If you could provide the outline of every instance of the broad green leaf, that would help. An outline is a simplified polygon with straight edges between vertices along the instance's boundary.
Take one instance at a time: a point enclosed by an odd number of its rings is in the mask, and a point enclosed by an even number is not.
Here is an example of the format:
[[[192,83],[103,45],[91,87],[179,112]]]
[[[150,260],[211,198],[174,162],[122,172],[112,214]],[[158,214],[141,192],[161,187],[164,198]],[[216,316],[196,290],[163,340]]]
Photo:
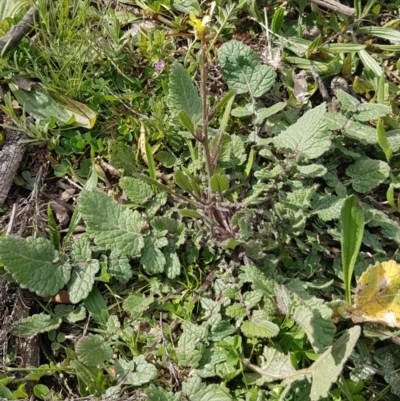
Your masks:
[[[192,396],[193,396],[197,394],[206,387],[206,384],[202,382],[201,378],[196,375],[192,375],[194,376],[189,377],[186,381],[182,383],[182,395],[190,400]],[[209,353],[209,350],[206,350],[205,353]]]
[[[99,396],[102,394],[105,389],[106,385],[105,381],[106,381],[105,377],[103,373],[99,368],[92,366],[93,367],[86,366],[74,358],[71,362],[71,367],[77,377],[78,381],[78,390],[81,395],[84,396],[90,395]]]
[[[129,262],[129,258],[125,255],[122,255],[119,251],[114,249],[111,252],[109,259],[108,271],[110,275],[116,278],[120,283],[125,284],[132,278],[133,273],[132,268]]]
[[[295,371],[292,365],[289,355],[285,355],[284,353],[279,351],[274,348],[264,346],[262,357],[261,355],[259,364],[262,369],[282,376],[289,375]],[[277,379],[270,376],[262,376],[262,382],[265,383],[272,382]]]
[[[65,256],[60,257],[54,247],[47,239],[41,238],[36,239],[31,237],[26,239],[15,237],[4,237],[0,239],[0,262],[4,265],[6,269],[21,286],[43,297],[55,295],[69,281],[71,273],[71,267]]]
[[[108,306],[99,290],[97,288],[93,288],[93,289],[87,298],[83,301],[86,308],[94,320],[101,326],[106,326],[109,317]]]
[[[309,178],[321,177],[325,175],[327,173],[327,169],[321,164],[309,164],[311,165],[301,166],[297,166],[297,170],[299,171],[302,176]]]
[[[351,284],[354,267],[357,259],[361,244],[364,230],[364,217],[362,208],[356,196],[352,195],[346,199],[342,208],[340,221],[342,230],[341,235],[342,265],[345,288],[346,300],[348,304],[351,304]]]
[[[180,209],[179,212],[183,217],[196,218],[196,219],[204,217],[201,214],[193,210],[187,209]]]
[[[120,181],[119,185],[126,193],[129,199],[135,204],[142,205],[145,203],[152,197],[153,193],[152,189],[150,185],[138,179],[130,177],[123,177]]]
[[[143,294],[130,294],[125,300],[123,304],[123,307],[125,311],[129,312],[132,316],[136,317],[140,315],[146,310],[147,310],[154,300],[152,296],[147,297]]]
[[[235,108],[231,111],[231,115],[238,118],[248,117],[253,115],[254,113],[254,108],[252,103],[249,103],[244,106],[240,106]]]
[[[245,307],[241,304],[240,303],[236,303],[227,307],[225,312],[227,316],[232,317],[230,318],[238,319],[246,316],[246,311]]]
[[[17,399],[13,396],[13,394],[4,384],[0,383],[0,398],[6,400],[13,400]],[[1,3],[0,5],[1,7]],[[0,11],[1,13],[1,9]]]
[[[174,1],[173,4],[173,8],[177,10],[178,11],[188,14],[193,14],[198,17],[200,14],[200,6],[197,0],[183,0],[179,1]]]
[[[112,349],[109,345],[105,343],[105,339],[99,335],[90,335],[90,336],[81,338],[77,343],[75,349],[77,356],[79,361],[85,365],[90,366],[95,366],[100,365],[104,362],[112,358],[113,353]]]
[[[192,185],[187,177],[182,171],[178,170],[174,172],[174,180],[177,185],[183,190],[189,193],[192,193],[194,189],[194,186]]]
[[[384,117],[391,113],[391,108],[383,104],[371,103],[365,103],[367,104],[362,104],[357,107],[357,111],[354,115],[355,119],[362,121],[369,121],[378,119],[380,117]]]
[[[312,383],[310,396],[312,401],[318,401],[321,397],[326,397],[332,384],[337,382],[339,376],[342,372],[344,365],[354,348],[359,338],[361,331],[360,326],[355,326],[348,330],[330,347],[317,359],[309,369],[312,373]]]
[[[147,362],[144,355],[140,355],[132,361],[128,362],[122,359],[116,360],[115,365],[118,373],[117,376],[118,380],[121,380],[126,377],[126,383],[133,386],[141,386],[152,381],[156,378],[158,374],[158,370],[154,365]]]
[[[271,89],[276,80],[276,74],[273,68],[265,65],[262,65],[258,57],[253,50],[241,42],[232,40],[223,44],[218,51],[218,55],[219,61],[223,75],[228,85],[229,89],[234,89],[239,94],[250,93],[251,96],[256,98],[261,96]]]
[[[167,390],[162,388],[163,387],[156,387],[155,385],[151,384],[150,384],[148,388],[145,391],[146,396],[148,401],[181,401],[181,392],[176,392],[178,393],[173,394]]]
[[[87,237],[80,237],[72,244],[71,255],[74,262],[72,270],[71,277],[69,284],[69,295],[72,303],[77,303],[86,298],[92,289],[94,284],[96,274],[100,268],[99,260],[91,259],[92,255],[91,254],[90,243]]]
[[[279,328],[276,324],[266,320],[254,319],[251,321],[246,321],[242,323],[241,328],[242,333],[247,337],[251,338],[255,337],[264,338],[270,338],[274,337],[279,334]]]
[[[85,307],[81,304],[75,307],[76,306],[68,305],[62,305],[62,304],[56,306],[54,312],[57,316],[61,317],[70,323],[75,323],[79,321],[84,320],[86,317],[86,311]]]
[[[112,166],[118,169],[123,169],[125,175],[130,176],[135,172],[137,168],[136,157],[135,153],[131,147],[124,143],[114,140],[110,144],[110,150],[109,148],[110,158],[110,162]]]
[[[400,129],[394,129],[396,130],[391,130],[386,132],[388,142],[393,152],[394,153],[398,153],[400,149]]]
[[[95,274],[100,270],[100,265],[98,260],[93,259],[74,266],[72,270],[71,277],[69,284],[69,291],[70,301],[74,304],[79,302],[87,297],[92,289],[95,281]]]
[[[202,110],[202,102],[197,89],[190,78],[187,70],[186,70],[179,62],[172,63],[169,80],[169,91],[168,102],[171,110],[176,116],[182,109],[190,119],[201,116]]]
[[[377,144],[377,138],[375,129],[371,127],[356,121],[351,121],[349,125],[345,126],[344,132],[344,136],[364,142],[368,144]]]
[[[178,343],[176,350],[176,354],[178,361],[179,366],[183,367],[188,366],[195,368],[199,365],[199,362],[202,356],[201,352],[196,349],[196,345],[200,343],[205,340],[207,333],[206,329],[193,323],[186,321],[182,323],[183,332],[180,337]]]
[[[357,29],[356,34],[361,33],[379,37],[394,42],[400,42],[400,32],[397,30],[391,28],[385,27],[373,26],[369,26],[371,27],[364,27]]]
[[[18,337],[28,337],[53,330],[57,329],[61,325],[62,319],[57,316],[51,316],[44,313],[40,313],[20,320],[14,323],[11,329],[12,334]]]
[[[345,199],[336,196],[330,195],[317,195],[313,200],[311,205],[314,211],[322,221],[330,221],[334,219],[339,219],[342,207]]]
[[[330,135],[327,129],[325,120],[326,108],[325,102],[324,103],[308,111],[296,122],[276,137],[274,139],[274,143],[278,149],[288,149],[294,152],[311,159],[317,158],[327,151],[331,144]]]
[[[84,190],[79,197],[78,206],[87,227],[87,232],[95,241],[99,245],[111,250],[115,249],[126,255],[136,256],[144,246],[144,240],[140,233],[142,228],[143,222],[139,213],[128,209],[124,209],[116,202],[100,191],[96,189],[90,191]]]
[[[400,245],[400,227],[398,223],[389,217],[384,213],[372,207],[365,203],[363,203],[362,206],[365,213],[365,221],[368,226],[373,227],[379,228],[383,236],[388,239],[394,242],[398,245]]]
[[[279,34],[283,24],[285,17],[284,18],[285,12],[285,8],[283,7],[277,7],[273,15],[271,26],[271,31],[276,34]]]
[[[305,290],[304,285],[300,280],[296,279],[288,283],[287,286],[276,286],[276,296],[280,299],[289,299],[290,303],[287,310],[282,310],[282,313],[285,313],[301,327],[302,327],[315,352],[320,353],[328,346],[332,344],[336,331],[336,327],[332,320],[332,310],[321,300],[312,296]],[[279,309],[282,305],[278,302]]]
[[[255,123],[260,125],[261,124],[268,118],[283,110],[286,106],[287,104],[284,102],[279,102],[268,108],[261,108],[257,110]]]
[[[377,124],[377,128],[376,126],[377,133],[378,143],[385,155],[388,162],[390,162],[393,153],[389,143],[383,123],[381,119],[382,118],[379,118]]]
[[[341,107],[344,111],[350,111],[355,112],[360,104],[360,102],[353,96],[342,90],[338,90],[340,91],[337,91],[336,95]]]
[[[162,151],[157,152],[155,155],[156,160],[157,160],[165,167],[169,168],[174,167],[177,163],[177,159],[174,154],[170,153],[172,152],[162,150]]]
[[[47,398],[51,397],[52,392],[47,386],[42,384],[37,384],[39,385],[35,385],[33,389],[34,394],[37,398],[41,400],[45,400]]]
[[[377,187],[380,184],[389,177],[390,171],[389,165],[385,162],[379,160],[364,158],[358,161],[351,165],[346,169],[346,173],[351,179],[351,183],[354,190],[360,193],[366,193]]]
[[[210,384],[201,390],[190,398],[191,401],[232,401],[233,399],[229,392],[227,388],[220,385],[214,384]]]
[[[96,119],[96,114],[88,107],[81,103],[75,101],[62,95],[55,93],[51,94],[40,85],[34,84],[29,91],[21,90],[14,84],[9,84],[12,90],[14,95],[18,101],[24,108],[26,112],[32,115],[36,118],[47,119],[55,117],[60,125],[71,125],[90,129],[94,126]]]
[[[361,50],[357,52],[359,56],[364,65],[365,68],[373,72],[376,77],[380,77],[381,76],[383,72],[380,66],[376,60],[365,50]]]
[[[174,243],[170,243],[165,247],[163,248],[163,252],[165,256],[166,260],[165,271],[168,278],[173,279],[180,275],[181,269],[181,264],[178,256],[176,252],[176,248]]]
[[[150,237],[146,237],[144,240],[144,246],[141,253],[140,261],[145,271],[149,274],[154,274],[163,273],[166,265],[166,260],[162,252],[155,245],[154,239]]]
[[[219,174],[217,174],[212,177],[211,178],[210,184],[211,186],[211,190],[215,193],[222,193],[226,191],[229,187],[228,178],[227,180],[226,176]]]

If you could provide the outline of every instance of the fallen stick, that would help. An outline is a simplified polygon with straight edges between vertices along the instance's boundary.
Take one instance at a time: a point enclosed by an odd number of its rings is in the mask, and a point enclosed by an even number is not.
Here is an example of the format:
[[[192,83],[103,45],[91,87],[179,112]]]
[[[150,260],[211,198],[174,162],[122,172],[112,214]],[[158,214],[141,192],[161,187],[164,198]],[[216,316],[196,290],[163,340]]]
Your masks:
[[[38,15],[38,10],[36,6],[32,6],[27,12],[23,18],[19,23],[15,25],[7,32],[5,36],[0,38],[0,53],[4,54],[10,51],[16,47],[22,39],[32,31],[35,19],[37,19]]]
[[[10,129],[7,130],[5,142],[3,147],[0,151],[0,206],[3,204],[7,197],[7,196],[24,155],[26,148],[26,144],[23,139],[27,139],[25,133],[20,131]]]
[[[332,0],[309,0],[312,2],[318,5],[334,11],[339,12],[348,16],[355,16],[355,9],[344,5],[336,1]]]

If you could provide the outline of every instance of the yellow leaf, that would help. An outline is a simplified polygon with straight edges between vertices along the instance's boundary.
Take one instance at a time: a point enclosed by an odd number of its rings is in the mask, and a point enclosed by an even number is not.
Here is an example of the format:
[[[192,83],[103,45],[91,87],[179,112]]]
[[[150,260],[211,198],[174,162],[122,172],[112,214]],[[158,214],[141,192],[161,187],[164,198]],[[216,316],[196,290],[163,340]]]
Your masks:
[[[146,153],[146,131],[143,122],[141,122],[140,136],[139,139],[138,144],[140,151],[141,156],[146,165],[148,165],[148,161]]]
[[[352,317],[353,323],[366,322],[384,324],[393,327],[400,328],[400,265],[392,260],[387,262],[378,263],[369,266],[367,270],[362,274],[357,283],[357,287],[355,297],[355,303],[353,306]]]

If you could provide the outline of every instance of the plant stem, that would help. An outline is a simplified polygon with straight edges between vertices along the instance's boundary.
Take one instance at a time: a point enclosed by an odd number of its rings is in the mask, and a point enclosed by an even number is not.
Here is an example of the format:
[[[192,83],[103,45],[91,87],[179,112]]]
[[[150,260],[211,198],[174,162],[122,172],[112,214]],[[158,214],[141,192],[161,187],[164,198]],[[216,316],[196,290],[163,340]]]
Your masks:
[[[202,130],[201,143],[204,149],[205,158],[209,184],[209,189],[208,200],[211,201],[211,178],[213,174],[213,165],[210,151],[208,133],[208,120],[209,114],[207,96],[207,45],[205,37],[205,32],[201,37],[201,43],[200,66],[200,90],[202,101]]]

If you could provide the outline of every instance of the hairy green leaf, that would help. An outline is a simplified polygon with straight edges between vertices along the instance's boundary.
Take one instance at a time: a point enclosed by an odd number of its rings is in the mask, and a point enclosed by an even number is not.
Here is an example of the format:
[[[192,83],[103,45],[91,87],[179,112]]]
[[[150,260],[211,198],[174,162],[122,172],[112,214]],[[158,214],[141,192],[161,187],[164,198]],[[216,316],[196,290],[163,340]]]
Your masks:
[[[4,264],[5,268],[23,288],[27,288],[40,296],[51,296],[55,294],[69,281],[71,273],[71,267],[65,256],[60,257],[51,242],[43,238],[29,238],[25,239],[17,237],[4,237],[0,239],[0,263]]]
[[[148,201],[152,197],[153,193],[150,185],[142,181],[142,180],[130,177],[125,177],[121,179],[119,184],[126,193],[129,199],[135,204],[142,205]]]
[[[273,68],[262,64],[253,50],[241,42],[232,40],[223,44],[218,51],[218,57],[222,72],[230,90],[233,89],[239,94],[247,93],[256,98],[261,96],[271,89],[276,79],[276,74]]]
[[[182,109],[190,119],[201,116],[202,110],[202,105],[200,96],[187,71],[179,62],[174,62],[171,67],[169,81],[169,92],[168,101],[170,109],[177,115]]]
[[[130,264],[129,259],[126,255],[121,254],[120,251],[113,249],[110,254],[108,269],[109,274],[114,277],[123,284],[127,283],[133,274],[132,268]]]
[[[250,337],[271,338],[276,336],[279,332],[279,328],[276,324],[266,320],[254,319],[251,321],[247,321],[243,322],[241,326],[241,330],[246,337]]]
[[[344,365],[354,348],[357,342],[361,332],[360,326],[355,326],[348,330],[330,347],[325,351],[309,369],[312,371],[311,401],[317,401],[321,398],[327,396],[330,388],[333,383],[337,382],[337,379],[341,373]]]
[[[132,361],[128,362],[122,359],[117,360],[115,364],[118,374],[117,376],[120,381],[127,376],[126,383],[135,386],[140,386],[144,384],[152,381],[156,378],[158,374],[158,370],[154,365],[147,362],[144,355],[140,355]]]
[[[391,113],[391,108],[383,104],[366,103],[358,106],[356,112],[354,116],[357,120],[362,121],[366,121],[375,120],[380,117],[384,117]]]
[[[94,284],[96,274],[100,268],[99,260],[91,259],[92,255],[91,254],[90,243],[87,237],[80,237],[72,244],[71,255],[75,263],[74,263],[69,284],[69,295],[72,303],[77,303],[86,298],[92,289]]]
[[[109,148],[110,158],[110,162],[112,166],[118,169],[122,169],[125,175],[130,176],[136,171],[137,167],[136,157],[135,153],[131,147],[124,143],[119,141],[113,140],[110,144],[110,150]]]
[[[90,336],[81,338],[76,345],[76,353],[79,361],[88,366],[96,366],[102,364],[103,362],[112,358],[112,348],[106,344],[103,337],[99,335],[90,335]]]
[[[321,300],[308,294],[304,287],[304,285],[300,280],[296,279],[288,283],[287,286],[276,286],[276,296],[280,299],[290,300],[289,304],[284,305],[278,302],[278,308],[284,307],[287,309],[281,309],[283,313],[287,314],[298,324],[303,328],[315,352],[320,353],[328,346],[332,344],[336,328],[332,320],[332,310]]]
[[[128,209],[124,209],[100,190],[82,191],[79,198],[78,205],[87,226],[87,232],[95,241],[99,245],[111,250],[115,249],[126,255],[137,255],[144,246],[144,240],[140,233],[142,228],[143,222],[139,213]]]
[[[123,304],[123,307],[125,311],[129,312],[132,316],[136,317],[140,315],[146,310],[147,310],[154,300],[152,296],[147,297],[143,294],[130,294],[125,300]]]
[[[222,193],[226,191],[229,187],[228,178],[227,180],[226,176],[219,174],[217,174],[212,177],[211,178],[210,184],[211,186],[211,190],[216,193]]]
[[[182,171],[178,170],[174,172],[174,180],[177,185],[182,189],[187,192],[191,194],[194,189],[194,186],[192,185],[187,177]]]
[[[318,158],[329,149],[331,143],[329,131],[327,130],[325,118],[326,110],[326,105],[324,103],[306,112],[297,122],[290,126],[283,132],[274,138],[274,143],[278,149],[288,149],[310,159]]]
[[[61,325],[62,319],[58,316],[51,316],[44,313],[33,315],[15,322],[12,327],[11,332],[14,335],[18,337],[28,337],[53,330],[57,329]]]
[[[346,169],[346,173],[351,179],[351,183],[354,190],[360,193],[366,193],[377,187],[380,184],[387,178],[388,178],[390,173],[390,169],[389,165],[385,162],[379,160],[364,158],[358,161],[351,165]]]
[[[152,274],[156,274],[164,272],[164,269],[166,264],[166,260],[162,252],[156,247],[154,239],[150,237],[146,237],[144,241],[144,247],[141,254],[140,262],[147,273]]]
[[[182,323],[183,332],[179,339],[178,344],[176,351],[179,366],[183,367],[186,366],[190,366],[193,368],[197,367],[202,356],[201,351],[195,348],[197,344],[201,343],[201,341],[205,340],[207,332],[205,328],[192,323],[187,321]]]

